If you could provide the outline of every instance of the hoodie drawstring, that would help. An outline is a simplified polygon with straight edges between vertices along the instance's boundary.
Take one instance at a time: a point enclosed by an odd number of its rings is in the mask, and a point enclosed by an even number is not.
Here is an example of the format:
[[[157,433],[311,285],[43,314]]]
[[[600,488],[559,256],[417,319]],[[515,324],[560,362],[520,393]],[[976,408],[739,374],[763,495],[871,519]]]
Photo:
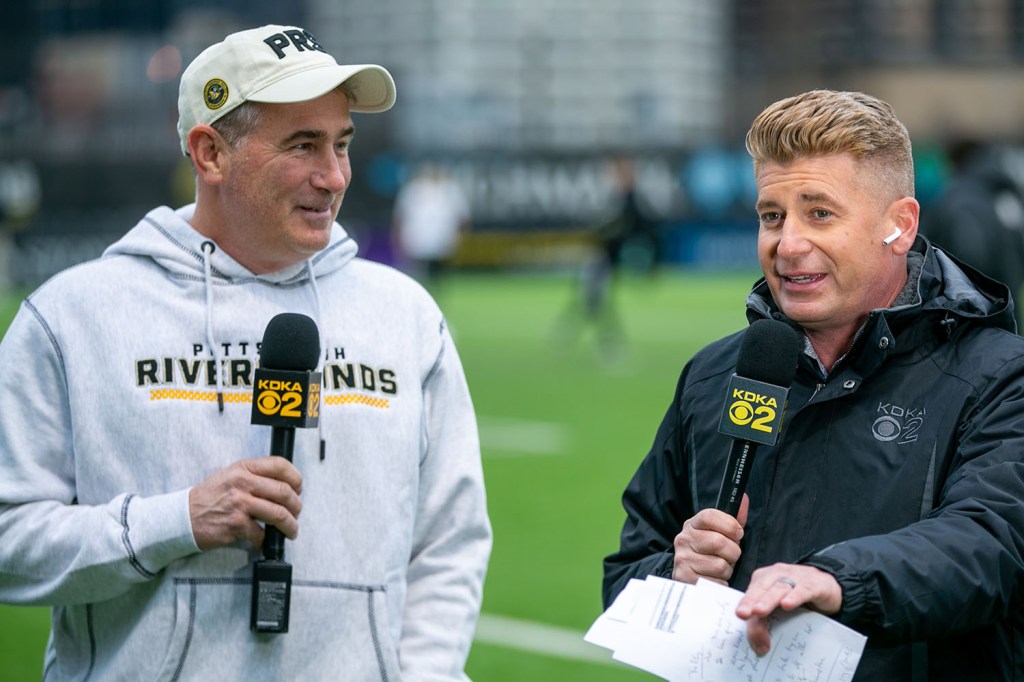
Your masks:
[[[207,240],[201,244],[202,259],[203,263],[206,306],[205,314],[206,330],[206,340],[214,361],[214,371],[218,409],[222,414],[224,410],[224,403],[223,386],[221,372],[221,358],[213,334],[213,287],[210,257],[216,248],[214,242]]]
[[[324,359],[327,351],[324,340],[321,321],[321,299],[313,266],[312,259],[307,259],[306,264],[310,285],[313,293],[315,305],[315,320],[320,338],[320,353],[317,367],[317,371],[322,373],[324,368]],[[318,432],[320,444],[320,461],[325,460],[326,452],[326,445],[323,428],[323,424],[322,420],[318,420]]]

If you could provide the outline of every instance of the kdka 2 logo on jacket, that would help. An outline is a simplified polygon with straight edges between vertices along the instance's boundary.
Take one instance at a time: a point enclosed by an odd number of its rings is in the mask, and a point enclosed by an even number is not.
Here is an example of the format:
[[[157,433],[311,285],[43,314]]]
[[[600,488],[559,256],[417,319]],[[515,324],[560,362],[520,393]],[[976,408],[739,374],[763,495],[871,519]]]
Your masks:
[[[872,425],[872,433],[875,439],[882,442],[896,441],[897,445],[907,444],[917,441],[926,415],[926,408],[905,407],[891,403],[879,402],[876,414],[878,415]]]

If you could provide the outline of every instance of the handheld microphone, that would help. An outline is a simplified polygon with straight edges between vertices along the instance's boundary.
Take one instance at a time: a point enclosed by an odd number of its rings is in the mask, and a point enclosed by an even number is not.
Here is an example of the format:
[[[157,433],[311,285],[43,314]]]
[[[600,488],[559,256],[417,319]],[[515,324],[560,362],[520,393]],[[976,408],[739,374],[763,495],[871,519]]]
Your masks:
[[[736,517],[749,478],[750,468],[758,444],[775,445],[782,425],[789,389],[795,376],[800,346],[799,336],[793,328],[779,320],[763,319],[751,324],[745,334],[740,347],[735,373],[730,381],[718,431],[734,439],[715,508]]]
[[[295,428],[317,427],[319,415],[321,374],[315,371],[320,353],[319,331],[314,321],[305,315],[293,313],[281,313],[271,319],[266,328],[260,347],[260,366],[255,370],[251,424],[272,426],[270,454],[292,460],[294,450]],[[284,535],[279,529],[268,524],[265,529],[262,558],[254,563],[250,627],[257,632],[288,632],[292,567],[284,559]]]

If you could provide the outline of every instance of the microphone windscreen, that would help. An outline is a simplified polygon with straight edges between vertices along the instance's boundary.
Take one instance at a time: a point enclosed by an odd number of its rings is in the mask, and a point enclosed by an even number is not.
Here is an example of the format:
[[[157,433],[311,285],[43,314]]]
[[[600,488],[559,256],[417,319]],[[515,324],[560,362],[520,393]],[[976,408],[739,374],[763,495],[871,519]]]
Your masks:
[[[781,387],[790,387],[795,376],[801,341],[796,331],[784,322],[772,319],[760,319],[750,325],[744,335],[737,360],[736,372],[738,376]]]
[[[319,332],[315,322],[308,316],[296,313],[280,313],[271,319],[265,330],[260,349],[260,366],[267,369],[291,371],[300,371],[315,370],[318,365],[320,350]]]

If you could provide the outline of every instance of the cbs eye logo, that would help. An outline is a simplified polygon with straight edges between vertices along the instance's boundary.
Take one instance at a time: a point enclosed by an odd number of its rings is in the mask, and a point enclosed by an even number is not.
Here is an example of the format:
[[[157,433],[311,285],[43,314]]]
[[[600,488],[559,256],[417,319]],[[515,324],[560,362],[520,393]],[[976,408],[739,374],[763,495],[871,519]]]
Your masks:
[[[729,417],[733,423],[742,426],[747,425],[752,419],[754,415],[753,409],[750,403],[743,401],[736,401],[729,407]]]
[[[734,401],[728,409],[728,415],[731,422],[735,425],[769,433],[773,432],[773,423],[776,419],[778,404],[774,397],[766,396],[750,391],[735,389],[732,396]]]

